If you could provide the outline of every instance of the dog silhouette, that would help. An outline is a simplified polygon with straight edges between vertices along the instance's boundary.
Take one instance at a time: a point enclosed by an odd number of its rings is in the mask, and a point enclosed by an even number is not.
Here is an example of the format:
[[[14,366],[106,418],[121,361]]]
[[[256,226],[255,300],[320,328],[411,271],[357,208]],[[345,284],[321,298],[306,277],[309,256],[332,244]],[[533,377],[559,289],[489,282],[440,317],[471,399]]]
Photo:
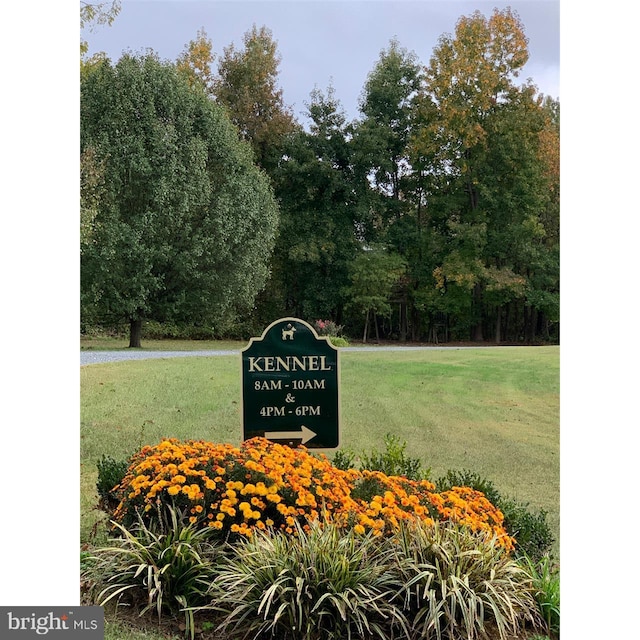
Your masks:
[[[296,330],[295,326],[290,325],[286,325],[289,327],[286,329],[282,328],[282,340],[293,340],[294,336],[293,335]]]

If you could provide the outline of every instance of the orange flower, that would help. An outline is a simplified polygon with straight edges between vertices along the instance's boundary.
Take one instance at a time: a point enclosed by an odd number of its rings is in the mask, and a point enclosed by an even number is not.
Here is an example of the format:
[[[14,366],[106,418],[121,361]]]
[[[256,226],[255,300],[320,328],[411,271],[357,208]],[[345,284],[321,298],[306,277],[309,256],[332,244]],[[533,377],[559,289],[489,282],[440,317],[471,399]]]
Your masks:
[[[513,549],[513,541],[505,532],[502,513],[479,492],[467,487],[458,487],[436,494],[434,485],[427,481],[412,481],[399,476],[389,476],[377,471],[339,470],[324,455],[312,456],[305,447],[291,448],[258,437],[236,446],[198,441],[181,442],[176,439],[166,439],[154,446],[146,446],[133,456],[127,473],[118,489],[121,500],[114,515],[116,520],[133,522],[141,510],[148,519],[158,517],[163,504],[171,505],[170,498],[178,498],[191,513],[200,515],[204,512],[203,503],[211,509],[198,526],[249,537],[255,527],[271,526],[293,533],[292,525],[297,519],[307,524],[319,518],[325,518],[339,527],[353,521],[359,533],[370,530],[377,535],[394,531],[404,519],[420,519],[432,524],[434,518],[451,520],[496,535],[507,550]],[[370,500],[354,499],[351,494],[361,481],[371,481],[380,488]],[[236,511],[239,494],[245,497]],[[213,481],[208,475],[212,469],[216,475]]]

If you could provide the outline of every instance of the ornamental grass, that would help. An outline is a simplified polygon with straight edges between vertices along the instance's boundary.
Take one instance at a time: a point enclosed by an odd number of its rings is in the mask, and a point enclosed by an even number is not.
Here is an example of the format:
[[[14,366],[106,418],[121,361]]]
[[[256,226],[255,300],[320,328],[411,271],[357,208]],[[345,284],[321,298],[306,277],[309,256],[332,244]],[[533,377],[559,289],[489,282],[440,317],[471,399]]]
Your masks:
[[[433,526],[425,526],[421,521],[402,526],[395,538],[397,557],[392,569],[397,572],[396,580],[403,584],[402,590],[403,598],[402,610],[411,629],[409,637],[424,640],[510,640],[523,637],[527,630],[540,629],[544,627],[535,597],[535,588],[530,571],[492,539],[487,539],[458,524],[443,521]]]
[[[194,638],[194,607],[208,603],[208,591],[217,574],[217,567],[223,555],[223,545],[212,543],[202,528],[198,530],[180,520],[176,512],[170,511],[171,521],[164,524],[163,531],[153,531],[140,521],[129,529],[116,525],[121,534],[114,544],[94,550],[86,555],[82,573],[90,602],[103,607],[111,601],[118,606],[137,611],[141,617],[155,609],[159,620],[166,614],[175,617],[182,613],[186,630]]]
[[[388,539],[370,535],[362,536],[349,529],[339,528],[316,521],[306,530],[296,524],[296,535],[258,531],[252,537],[240,540],[219,564],[216,578],[210,589],[211,605],[200,608],[221,614],[222,621],[219,629],[225,638],[274,638],[278,640],[339,640],[408,638],[409,629],[402,611],[393,600],[402,590],[399,573],[393,569],[397,551]]]
[[[221,558],[209,592],[211,603],[198,609],[221,614],[220,637],[233,639],[324,640],[512,640],[544,627],[534,595],[535,589],[530,572],[494,540],[458,524],[442,521],[431,526],[420,520],[411,522],[402,520],[397,532],[389,536],[359,535],[355,531],[315,522],[307,532],[296,525],[297,535],[260,532],[233,545],[230,553]]]
[[[309,532],[311,523],[319,521],[342,527],[351,527],[358,534],[387,535],[398,530],[402,522],[418,521],[432,524],[437,521],[455,522],[494,538],[507,551],[513,550],[514,542],[503,527],[503,515],[482,493],[467,487],[456,487],[437,493],[434,484],[426,480],[412,480],[375,471],[336,468],[325,455],[312,455],[305,447],[291,448],[260,438],[253,438],[236,447],[228,444],[216,444],[203,441],[166,439],[154,446],[146,446],[132,456],[127,473],[114,491],[119,503],[113,515],[116,522],[128,526],[141,519],[150,526],[164,519],[168,510],[178,511],[195,528],[207,528],[225,538],[251,537],[256,530],[275,530],[295,535],[299,528]]]

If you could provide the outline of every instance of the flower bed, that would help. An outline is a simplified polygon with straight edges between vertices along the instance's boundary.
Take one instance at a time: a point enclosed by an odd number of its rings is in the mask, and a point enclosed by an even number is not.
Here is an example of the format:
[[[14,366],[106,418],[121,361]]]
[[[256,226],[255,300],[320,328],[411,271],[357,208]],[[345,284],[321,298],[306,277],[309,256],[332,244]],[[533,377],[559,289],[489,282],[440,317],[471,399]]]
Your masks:
[[[256,529],[272,529],[294,534],[298,523],[307,531],[310,523],[320,520],[344,527],[352,527],[358,533],[372,532],[377,535],[396,531],[402,521],[452,521],[496,537],[500,545],[510,552],[515,542],[504,529],[502,513],[480,492],[467,487],[457,487],[438,493],[431,482],[410,480],[373,471],[339,470],[324,456],[311,455],[305,447],[295,449],[273,443],[263,438],[254,438],[237,447],[200,441],[163,440],[158,445],[145,447],[132,457],[128,472],[114,492],[120,501],[114,515],[115,520],[127,526],[141,517],[146,523],[165,518],[169,507],[178,509],[188,521],[198,527],[207,527],[223,536],[251,536]]]

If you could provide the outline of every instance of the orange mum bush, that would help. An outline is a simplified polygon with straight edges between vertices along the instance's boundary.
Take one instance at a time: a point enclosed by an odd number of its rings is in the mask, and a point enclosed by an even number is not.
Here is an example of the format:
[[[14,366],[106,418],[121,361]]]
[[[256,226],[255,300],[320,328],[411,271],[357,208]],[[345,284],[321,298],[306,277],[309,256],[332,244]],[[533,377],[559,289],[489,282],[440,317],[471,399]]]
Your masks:
[[[251,536],[253,530],[270,528],[294,534],[296,521],[306,530],[312,521],[321,520],[341,526],[352,526],[360,533],[371,531],[377,535],[395,531],[402,520],[420,519],[426,521],[451,520],[497,536],[503,546],[510,551],[514,544],[502,525],[502,515],[481,493],[462,487],[435,494],[433,484],[427,481],[414,481],[377,472],[338,469],[324,456],[311,455],[304,446],[295,449],[255,437],[237,447],[200,441],[163,440],[158,445],[145,447],[132,457],[128,472],[115,491],[120,501],[114,515],[115,520],[127,526],[140,517],[147,523],[163,518],[168,507],[179,510],[188,521],[198,527],[207,527],[224,535]]]
[[[362,470],[361,474],[361,485],[367,485],[367,492],[371,497],[358,500],[357,530],[363,532],[370,528],[376,532],[387,533],[397,530],[400,520],[421,520],[431,524],[438,520],[446,520],[458,523],[468,527],[474,531],[483,531],[490,535],[495,535],[501,545],[510,551],[514,549],[514,541],[507,533],[503,525],[504,518],[502,513],[480,492],[467,487],[455,487],[448,491],[437,493],[433,484],[427,480],[417,481],[397,476],[388,476],[381,472]],[[361,489],[356,485],[354,495],[360,493]]]

